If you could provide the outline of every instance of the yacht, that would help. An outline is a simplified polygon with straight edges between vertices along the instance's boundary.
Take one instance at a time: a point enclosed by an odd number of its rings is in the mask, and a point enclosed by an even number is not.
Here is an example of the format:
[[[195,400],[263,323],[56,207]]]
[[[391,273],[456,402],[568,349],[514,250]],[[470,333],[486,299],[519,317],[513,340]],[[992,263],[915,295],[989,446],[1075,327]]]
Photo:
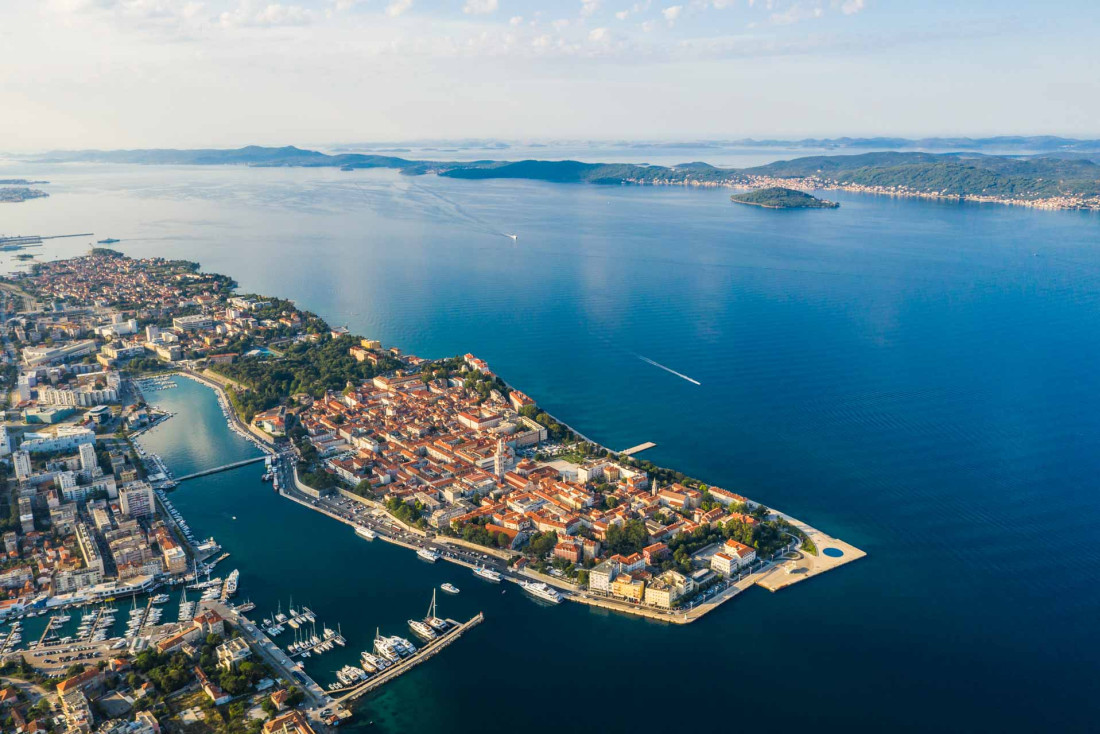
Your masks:
[[[374,649],[377,654],[383,658],[391,662],[396,662],[401,659],[401,655],[391,642],[390,638],[385,638],[377,635],[374,641]]]
[[[501,581],[502,577],[500,573],[487,567],[478,567],[474,569],[474,574],[486,580],[499,583]]]
[[[169,595],[161,593],[163,594],[158,594],[152,597],[151,603],[155,605],[163,604],[169,601]]]
[[[397,636],[391,636],[389,639],[400,655],[405,656],[410,655],[418,651],[415,645],[407,639]]]
[[[356,534],[365,539],[371,541],[377,538],[376,533],[369,528],[365,526],[360,525],[356,527]]]
[[[361,656],[362,666],[369,672],[381,671],[390,666],[390,661],[384,658],[366,651],[362,651]]]
[[[235,569],[227,577],[223,593],[223,596],[227,598],[236,594],[240,575],[239,570]]]
[[[408,620],[409,627],[418,635],[427,640],[431,640],[437,637],[436,631],[430,626],[424,622],[416,620]]]
[[[561,602],[562,598],[559,592],[542,582],[520,581],[520,586],[531,595],[543,600],[556,604]]]
[[[437,553],[427,548],[422,548],[417,551],[417,556],[423,560],[435,563],[440,557]]]
[[[453,594],[457,594],[460,592],[459,588],[449,583],[443,583],[440,588],[446,592]]]

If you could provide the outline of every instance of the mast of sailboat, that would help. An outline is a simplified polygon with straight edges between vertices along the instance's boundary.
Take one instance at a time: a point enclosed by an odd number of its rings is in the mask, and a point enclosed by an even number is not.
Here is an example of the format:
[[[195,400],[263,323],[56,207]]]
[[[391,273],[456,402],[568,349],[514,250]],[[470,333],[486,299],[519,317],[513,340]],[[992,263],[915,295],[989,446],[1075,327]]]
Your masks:
[[[436,591],[433,589],[432,601],[431,602],[428,613],[428,618],[436,618]]]

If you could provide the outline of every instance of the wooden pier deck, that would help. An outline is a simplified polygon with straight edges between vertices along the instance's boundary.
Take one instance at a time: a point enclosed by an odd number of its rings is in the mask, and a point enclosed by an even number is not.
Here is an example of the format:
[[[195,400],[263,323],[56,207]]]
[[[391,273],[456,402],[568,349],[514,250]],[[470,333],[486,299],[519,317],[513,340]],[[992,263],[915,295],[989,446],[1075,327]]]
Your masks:
[[[636,454],[656,446],[657,444],[653,442],[645,442],[619,452],[620,455],[629,456]]]

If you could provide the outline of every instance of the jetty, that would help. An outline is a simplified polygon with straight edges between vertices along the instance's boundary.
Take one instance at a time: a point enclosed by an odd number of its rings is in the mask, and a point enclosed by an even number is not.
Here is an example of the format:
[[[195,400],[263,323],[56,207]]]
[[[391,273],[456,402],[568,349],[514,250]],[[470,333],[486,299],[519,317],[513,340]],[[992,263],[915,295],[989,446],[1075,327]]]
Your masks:
[[[654,442],[645,442],[619,452],[620,455],[625,456],[630,456],[654,447],[658,444]]]
[[[335,701],[339,704],[350,702],[370,692],[392,680],[433,656],[457,639],[468,630],[484,621],[484,612],[479,612],[475,617],[462,624],[450,619],[445,620],[450,624],[450,629],[442,633],[436,638],[426,643],[415,653],[371,677],[366,681],[349,688],[342,689],[332,692],[336,694]]]

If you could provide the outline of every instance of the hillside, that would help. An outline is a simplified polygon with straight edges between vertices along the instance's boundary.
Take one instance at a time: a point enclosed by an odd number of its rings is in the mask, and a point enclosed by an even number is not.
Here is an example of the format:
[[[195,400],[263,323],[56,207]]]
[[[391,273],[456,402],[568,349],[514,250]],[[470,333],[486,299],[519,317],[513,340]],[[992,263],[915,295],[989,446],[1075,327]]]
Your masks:
[[[817,198],[807,193],[783,187],[770,187],[730,196],[731,202],[773,209],[828,208],[838,208],[840,204]]]
[[[1017,203],[1044,201],[1054,208],[1100,208],[1100,165],[1084,158],[1043,156],[1025,157],[954,153],[880,152],[851,155],[808,156],[745,169],[719,168],[699,162],[671,166],[534,160],[512,161],[430,161],[378,155],[349,153],[332,155],[289,146],[274,148],[250,146],[237,149],[90,151],[52,153],[37,159],[51,161],[92,161],[142,164],[336,167],[348,171],[378,168],[396,169],[407,175],[435,174],[460,179],[522,179],[561,183],[736,186],[769,184],[779,186],[786,180],[797,180],[823,188],[833,187],[908,195],[967,198]]]

